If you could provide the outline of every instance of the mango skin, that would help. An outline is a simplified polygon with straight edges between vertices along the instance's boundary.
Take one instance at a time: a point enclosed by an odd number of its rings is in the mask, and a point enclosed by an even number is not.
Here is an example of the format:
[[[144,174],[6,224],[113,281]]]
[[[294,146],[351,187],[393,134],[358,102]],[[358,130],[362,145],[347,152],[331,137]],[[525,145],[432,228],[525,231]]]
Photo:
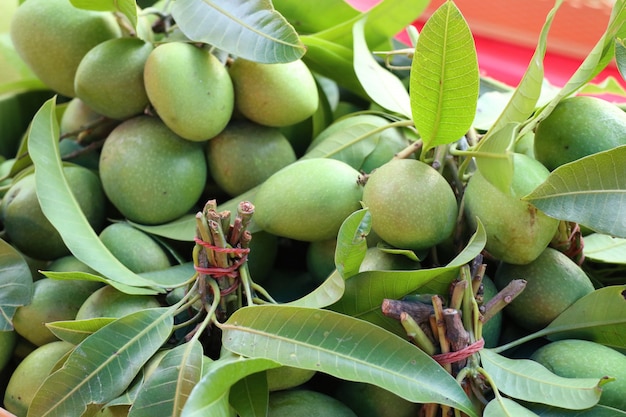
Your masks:
[[[540,122],[537,126],[534,139],[534,157],[552,171],[561,165],[598,152],[609,150],[615,147],[626,144],[626,113],[617,106],[601,98],[586,96],[574,96],[562,100],[545,119]]]
[[[287,63],[275,64],[266,64],[245,60],[239,57],[230,65],[229,72],[233,82],[235,94],[235,104],[238,111],[250,120],[267,126],[282,127],[292,125],[307,119],[317,110],[319,103],[319,97],[314,77],[303,61],[298,60]]]
[[[363,204],[370,210],[373,231],[390,245],[403,249],[420,250],[427,249],[441,242],[451,235],[455,227],[458,214],[457,202],[454,192],[443,176],[430,166],[420,161],[412,159],[391,160],[371,173],[364,187],[363,196]]]
[[[145,63],[153,48],[152,44],[137,38],[124,37],[111,39],[95,46],[82,59],[77,69],[75,79],[75,92],[78,97],[96,112],[113,119],[127,119],[142,112],[150,104],[145,90],[143,76]]]
[[[362,188],[356,183],[360,173],[353,168],[338,160],[322,158],[311,158],[297,161],[275,173],[260,186],[253,202],[256,208],[254,217],[257,225],[267,232],[280,236],[308,242],[335,238],[343,221],[353,212],[360,209],[360,200],[362,196]]]
[[[520,264],[530,263],[539,256],[548,245],[555,234],[560,220],[548,216],[530,204],[521,199],[544,181],[550,173],[542,164],[526,155],[514,153],[514,169],[511,194],[505,194],[489,183],[479,171],[475,172],[469,180],[464,193],[466,218],[471,227],[475,230],[477,224],[476,217],[480,219],[485,228],[487,239],[485,249],[496,258],[507,263]]]
[[[564,254],[548,246],[533,262],[523,265],[518,265],[502,263],[498,266],[494,280],[496,287],[500,290],[514,279],[525,279],[527,283],[525,288],[504,310],[505,314],[521,327],[531,331],[536,331],[545,327],[573,303],[584,296],[594,291],[594,286],[588,277],[580,267]]]
[[[88,297],[84,301],[76,314],[76,320],[83,320],[101,317],[120,318],[124,316],[144,309],[161,307],[161,305],[155,296],[149,295],[133,295],[124,293],[109,285],[105,285],[95,291]]]
[[[626,359],[625,355],[611,348],[592,341],[575,339],[567,339],[552,342],[540,348],[534,352],[530,359],[538,362],[557,375],[568,378],[601,378],[608,375],[617,379],[602,386],[602,392],[599,404],[626,411]]]
[[[16,51],[38,78],[51,89],[69,97],[75,97],[74,80],[76,71],[84,55],[93,47],[109,39],[119,37],[123,34],[112,13],[89,11],[73,7],[69,0],[28,0],[19,6],[11,21],[10,34]]]
[[[105,193],[114,206],[129,220],[145,224],[160,224],[176,219],[189,211],[197,202],[203,191],[207,174],[205,155],[201,144],[188,141],[175,134],[156,117],[138,116],[124,122],[115,128],[107,138],[100,154],[100,175]]]
[[[316,391],[301,389],[277,391],[271,393],[269,399],[269,410],[268,417],[356,417],[356,414],[347,406],[338,400],[328,395]]]
[[[232,81],[224,65],[210,52],[187,43],[179,42],[170,42],[156,47],[149,56],[144,69],[144,84],[150,101],[165,124],[181,137],[193,141],[205,141],[214,137],[224,129],[231,118],[234,107],[234,93]]]

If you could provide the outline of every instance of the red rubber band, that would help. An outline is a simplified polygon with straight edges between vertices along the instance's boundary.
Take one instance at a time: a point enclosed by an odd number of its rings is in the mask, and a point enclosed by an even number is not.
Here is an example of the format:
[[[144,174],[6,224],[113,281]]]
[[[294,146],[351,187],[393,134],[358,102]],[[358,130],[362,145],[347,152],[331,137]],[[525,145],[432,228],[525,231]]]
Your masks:
[[[458,351],[441,354],[434,355],[431,357],[441,365],[449,364],[461,361],[467,358],[481,350],[484,346],[484,341],[482,338],[462,349]]]
[[[242,256],[248,254],[251,250],[248,248],[230,248],[220,247],[216,246],[197,237],[194,238],[194,242],[204,247],[220,253],[231,253]]]
[[[236,278],[238,275],[237,269],[247,260],[247,256],[244,256],[228,267],[224,268],[220,267],[201,267],[194,264],[194,269],[199,273],[206,275],[210,275],[215,278],[224,277]]]

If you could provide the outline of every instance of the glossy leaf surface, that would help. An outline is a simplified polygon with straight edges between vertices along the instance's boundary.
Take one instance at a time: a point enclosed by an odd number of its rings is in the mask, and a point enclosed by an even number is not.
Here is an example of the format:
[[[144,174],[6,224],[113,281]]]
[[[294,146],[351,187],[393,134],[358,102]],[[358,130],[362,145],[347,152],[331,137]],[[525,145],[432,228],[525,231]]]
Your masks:
[[[607,263],[622,264],[626,264],[626,239],[620,238],[598,233],[593,233],[584,237],[584,245],[583,252],[586,259]]]
[[[13,330],[12,319],[18,307],[28,304],[32,297],[32,276],[28,265],[25,259],[10,245],[0,238],[0,331],[6,331]]]
[[[536,414],[514,401],[504,397],[491,400],[487,405],[483,413],[483,417],[538,417]]]
[[[121,12],[127,18],[133,28],[136,28],[137,24],[137,6],[135,0],[69,0],[73,5],[78,8],[97,11]]]

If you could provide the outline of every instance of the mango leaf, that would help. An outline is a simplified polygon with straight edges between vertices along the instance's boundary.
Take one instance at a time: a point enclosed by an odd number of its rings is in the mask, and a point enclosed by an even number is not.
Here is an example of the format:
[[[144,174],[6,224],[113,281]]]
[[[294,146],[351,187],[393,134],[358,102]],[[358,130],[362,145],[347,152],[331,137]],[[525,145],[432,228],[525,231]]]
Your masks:
[[[103,276],[80,271],[71,272],[45,271],[41,271],[42,275],[52,279],[82,280],[102,282],[112,286],[118,290],[127,294],[140,295],[148,295],[155,294],[155,290],[143,287],[138,287],[127,285],[123,283],[111,280]]]
[[[100,317],[91,319],[59,321],[45,323],[45,325],[54,335],[60,339],[76,345],[80,344],[83,340],[103,327],[117,319],[109,317]]]
[[[493,185],[505,194],[511,194],[510,188],[512,181],[514,168],[513,157],[513,151],[514,140],[517,135],[519,127],[519,123],[511,122],[494,132],[493,128],[487,133],[492,132],[488,141],[481,140],[476,148],[475,158],[478,169],[485,178]]]
[[[362,209],[354,212],[344,220],[338,233],[337,244],[335,251],[335,265],[339,274],[343,279],[347,279],[359,272],[359,268],[365,256],[367,248],[366,238],[370,231],[371,227],[371,216],[368,209]]]
[[[499,391],[517,399],[533,402],[543,403],[564,408],[579,410],[594,406],[599,400],[602,392],[599,387],[600,379],[596,378],[565,378],[556,375],[537,362],[527,359],[510,359],[496,353],[489,349],[484,349],[480,351],[481,365],[494,381]]]
[[[238,357],[233,355],[211,362],[203,373],[206,372],[200,381],[193,389],[182,412],[182,417],[231,417],[229,398],[229,391],[234,384],[249,375],[280,366],[277,362],[267,359]]]
[[[28,416],[47,417],[59,416],[64,417],[81,416],[89,404],[104,404],[123,393],[138,373],[143,365],[161,346],[169,338],[173,324],[173,310],[166,308],[147,309],[130,314],[111,323],[88,337],[72,351],[62,368],[50,375],[39,388],[33,399]]]
[[[324,308],[338,301],[343,296],[345,288],[345,281],[335,269],[322,284],[304,296],[296,300],[284,304],[286,305],[313,308]]]
[[[177,219],[167,223],[155,225],[145,225],[132,222],[127,220],[131,225],[147,233],[166,238],[181,241],[193,241],[196,231],[196,218],[194,214],[187,214]]]
[[[483,417],[538,417],[536,414],[514,401],[510,399],[502,397],[497,397],[488,403],[483,412]]]
[[[162,291],[156,287],[155,283],[139,276],[126,267],[106,248],[88,222],[69,186],[63,172],[58,145],[59,127],[55,114],[55,97],[45,102],[33,119],[28,138],[28,149],[35,166],[36,189],[42,212],[59,233],[70,250],[78,259],[100,273],[111,281],[116,281],[126,286],[147,287],[143,290],[155,293]]]
[[[380,307],[384,299],[398,299],[421,288],[426,292],[433,293],[444,293],[452,280],[456,278],[460,267],[472,261],[483,250],[486,240],[485,229],[479,221],[477,229],[465,249],[446,266],[435,268],[406,271],[367,271],[358,273],[346,280],[346,287],[344,295],[338,302],[329,307],[333,310],[376,323],[380,323],[381,312]],[[433,284],[436,279],[440,279]]]
[[[169,350],[162,358],[154,372],[144,383],[138,393],[134,403],[127,417],[180,416],[185,403],[194,387],[201,380],[203,348],[198,340],[180,345]]]
[[[626,97],[626,90],[620,82],[616,78],[612,76],[607,76],[602,82],[598,83],[588,83],[579,90],[578,89],[578,94],[587,95],[600,95],[609,94],[624,97]]]
[[[456,141],[468,131],[474,119],[479,90],[479,75],[476,51],[471,32],[459,10],[452,1],[446,1],[434,13],[425,24],[418,39],[411,68],[410,85],[410,97],[413,119],[426,149]]]
[[[373,56],[366,41],[364,29],[366,20],[362,19],[355,23],[353,27],[354,48],[354,70],[360,82],[369,96],[375,103],[388,110],[402,115],[408,118],[411,118],[411,104],[408,92],[401,80],[395,75],[380,65]]]
[[[438,364],[429,356],[411,343],[372,324],[334,312],[324,310],[272,305],[239,308],[222,326],[224,347],[234,352],[245,356],[270,359],[283,365],[320,371],[345,380],[364,382],[380,386],[412,402],[431,402],[449,405],[472,416],[477,416],[476,410],[456,381]]]
[[[33,288],[32,286],[33,282],[30,269],[24,258],[10,245],[0,238],[0,331],[9,331],[13,329],[12,319],[18,307],[25,305],[31,302]]]
[[[626,416],[626,411],[620,410],[610,407],[602,405],[598,405],[584,410],[571,410],[539,404],[523,403],[525,407],[526,407],[540,417],[622,417]]]
[[[302,57],[305,52],[305,48],[293,27],[273,7],[271,1],[267,0],[177,0],[172,7],[172,14],[182,32],[192,41],[203,42],[242,58],[253,61],[264,63],[284,63],[293,61]]]
[[[101,11],[120,12],[127,17],[133,29],[137,27],[137,9],[136,0],[70,0],[70,1],[74,7],[88,10]]]
[[[241,417],[266,417],[268,408],[269,396],[266,372],[257,372],[249,375],[241,379],[232,386],[230,390],[229,401],[233,408],[237,411],[237,415]]]
[[[626,207],[623,203],[626,196],[626,167],[623,162],[626,158],[626,145],[606,151],[597,153],[563,165],[554,170],[545,181],[529,194],[523,198],[550,216],[563,220],[575,222],[588,227],[594,231],[619,237],[626,238]]]
[[[271,0],[274,6],[289,22],[300,34],[311,34],[316,32],[320,32],[341,24],[358,16],[360,13],[343,0],[321,0],[313,2],[286,0]],[[332,9],[332,13],[327,12]]]
[[[585,258],[591,260],[599,262],[618,264],[626,264],[626,239],[620,238],[598,233],[593,233],[584,237],[584,246],[583,251]]]
[[[616,37],[615,40],[615,57],[616,65],[623,79],[626,79],[626,46],[624,43],[624,39]]]
[[[144,272],[140,273],[139,276],[143,277],[163,287],[170,288],[181,286],[191,278],[195,273],[193,262],[185,262],[185,263],[172,266],[168,268],[159,270]]]

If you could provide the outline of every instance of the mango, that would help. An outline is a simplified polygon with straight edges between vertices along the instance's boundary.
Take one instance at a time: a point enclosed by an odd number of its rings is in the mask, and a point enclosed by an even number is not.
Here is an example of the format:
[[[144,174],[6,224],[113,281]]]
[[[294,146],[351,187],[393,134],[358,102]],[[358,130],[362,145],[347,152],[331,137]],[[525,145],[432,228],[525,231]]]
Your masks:
[[[94,291],[88,298],[86,298],[76,313],[76,320],[81,320],[101,317],[120,318],[124,316],[144,309],[161,307],[161,305],[155,296],[149,295],[133,295],[124,293],[108,285],[106,285]]]
[[[269,402],[269,410],[268,417],[356,417],[356,414],[348,407],[338,400],[330,396],[317,391],[300,389],[294,390],[278,391],[270,393]]]
[[[203,191],[207,175],[205,155],[201,144],[185,140],[173,132],[156,117],[138,116],[127,120],[115,128],[107,138],[100,154],[100,175],[105,193],[114,206],[128,219],[137,223],[152,224],[164,223],[176,219],[189,211],[197,202]]]
[[[413,417],[419,415],[420,405],[406,400],[392,392],[371,384],[364,383],[345,380],[341,380],[333,394],[335,398],[337,398],[352,409],[359,417]]]
[[[77,69],[74,82],[76,96],[96,112],[110,118],[123,120],[135,115],[142,113],[149,103],[148,97],[145,89],[143,76],[145,63],[153,49],[152,44],[137,38],[124,37],[112,39],[99,44],[87,52],[81,61]]]
[[[233,121],[219,134],[207,142],[206,152],[208,165],[211,175],[217,185],[231,196],[236,196],[250,189],[263,182],[273,174],[296,160],[295,152],[287,139],[278,129],[243,120]]]
[[[245,117],[257,123],[269,126],[281,127],[295,124],[308,118],[318,109],[319,99],[316,82],[311,72],[302,60],[296,60],[288,63],[270,64],[260,63],[238,58],[230,65],[229,72],[233,82],[236,108]]]
[[[523,279],[527,281],[526,287],[504,310],[505,314],[521,327],[531,331],[539,330],[546,326],[573,303],[594,290],[592,282],[582,269],[568,257],[558,250],[548,247],[534,260],[528,264],[518,265],[501,262],[495,273],[494,281],[498,289],[503,289],[512,279]]]
[[[421,250],[427,249],[441,242],[450,236],[455,228],[458,211],[456,198],[452,189],[443,176],[430,166],[420,161],[412,159],[400,159],[390,161],[371,173],[364,187],[363,194],[363,204],[370,210],[372,222],[372,230],[387,243],[400,249]]]
[[[157,46],[148,57],[144,71],[144,81],[147,94],[158,115],[169,128],[183,138],[193,141],[205,141],[214,137],[224,129],[230,120],[234,107],[234,95],[233,84],[223,63],[209,51],[185,42],[171,42]]]
[[[255,217],[257,225],[267,232],[280,236],[308,242],[331,239],[336,236],[343,221],[353,212],[359,209],[362,189],[357,183],[359,172],[342,161],[323,158],[312,158],[297,161],[276,172],[260,186],[253,202],[256,208]]]
[[[540,348],[532,354],[531,359],[538,362],[557,375],[568,378],[601,378],[607,376],[616,379],[603,385],[599,404],[626,411],[626,359],[626,355],[607,346],[592,341],[575,339],[566,339],[552,342]]]
[[[541,163],[523,154],[515,153],[513,157],[514,168],[510,194],[505,194],[494,186],[482,175],[480,171],[476,171],[469,180],[464,193],[465,207],[465,216],[471,227],[475,230],[477,223],[476,218],[480,219],[485,228],[487,236],[487,242],[485,248],[494,257],[507,263],[522,264],[530,263],[539,256],[548,245],[557,231],[559,220],[548,216],[540,210],[521,199],[546,180],[549,172]]]
[[[113,38],[120,37],[122,33],[113,14],[108,12],[97,12],[76,8],[67,0],[28,0],[19,6],[12,19],[10,31],[11,39],[16,51],[38,78],[51,89],[68,97],[75,97],[74,82],[75,74],[80,62],[87,52],[100,43]]]

